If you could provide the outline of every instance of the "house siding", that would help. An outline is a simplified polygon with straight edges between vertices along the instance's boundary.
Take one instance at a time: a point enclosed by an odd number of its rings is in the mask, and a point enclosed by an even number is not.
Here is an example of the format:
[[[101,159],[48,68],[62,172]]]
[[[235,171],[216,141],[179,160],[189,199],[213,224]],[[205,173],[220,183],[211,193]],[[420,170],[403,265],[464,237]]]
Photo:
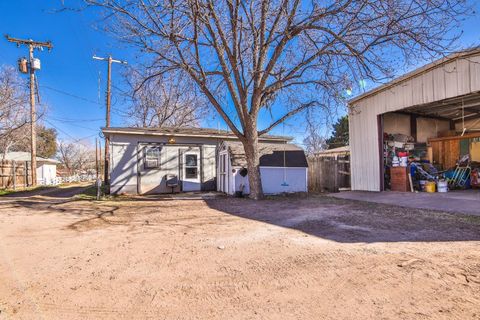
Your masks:
[[[133,135],[127,134],[110,134],[111,160],[111,167],[110,176],[112,193],[147,193],[145,192],[157,193],[172,192],[171,188],[166,187],[164,178],[166,174],[174,174],[180,176],[179,152],[189,150],[189,148],[196,148],[201,149],[201,161],[203,168],[201,190],[215,190],[216,164],[216,148],[220,141],[215,138],[185,137],[175,137],[175,144],[168,144],[169,137],[163,136]],[[164,146],[161,152],[161,164],[160,169],[151,169],[147,171],[143,168],[143,147],[149,144],[160,144]]]

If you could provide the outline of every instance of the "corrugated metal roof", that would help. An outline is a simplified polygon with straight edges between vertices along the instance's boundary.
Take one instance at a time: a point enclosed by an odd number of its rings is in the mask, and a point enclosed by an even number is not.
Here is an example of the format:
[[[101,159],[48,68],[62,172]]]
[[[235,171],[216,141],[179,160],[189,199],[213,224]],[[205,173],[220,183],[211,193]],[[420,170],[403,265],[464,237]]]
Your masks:
[[[387,89],[404,81],[406,81],[418,75],[428,71],[440,65],[445,64],[456,59],[476,55],[480,53],[480,47],[476,47],[454,53],[425,65],[412,71],[405,74],[387,83],[381,85],[375,88],[357,96],[349,100],[348,103],[350,105],[363,99],[373,95],[377,93]]]
[[[271,167],[308,167],[308,165],[305,154],[302,148],[294,144],[286,143],[259,143],[260,162],[260,166]],[[246,167],[247,163],[243,145],[241,142],[224,142],[225,146],[228,148],[231,160],[232,166],[237,167]]]
[[[209,128],[205,128],[185,127],[181,128],[165,127],[158,128],[132,127],[111,127],[107,128],[103,127],[101,131],[105,134],[113,134],[118,133],[140,135],[156,135],[167,136],[171,135],[193,137],[208,137],[228,139],[237,139],[237,137],[231,132],[224,130]],[[285,141],[290,141],[294,139],[292,137],[271,135],[264,135],[259,138],[260,140]]]

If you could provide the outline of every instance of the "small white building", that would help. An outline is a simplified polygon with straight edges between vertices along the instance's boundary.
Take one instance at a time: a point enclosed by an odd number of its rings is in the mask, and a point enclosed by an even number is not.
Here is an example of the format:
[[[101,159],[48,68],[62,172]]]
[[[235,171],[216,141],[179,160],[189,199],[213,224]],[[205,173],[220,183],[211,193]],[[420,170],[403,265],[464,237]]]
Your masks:
[[[238,158],[243,152],[243,147],[233,133],[221,130],[204,128],[114,128],[102,128],[104,135],[110,137],[110,189],[112,193],[132,193],[141,194],[164,193],[194,191],[221,191],[229,194],[233,194],[240,189],[226,186],[224,181],[234,182],[233,177],[240,183],[240,178],[237,174],[242,167],[246,167],[246,162]],[[264,135],[259,138],[261,147],[268,146],[269,152],[264,151],[261,160],[261,168],[264,191],[268,193],[295,192],[306,192],[306,160],[303,150],[289,143],[293,138],[268,135]],[[292,152],[295,152],[295,160],[300,159],[300,163],[292,162]],[[287,168],[283,169],[283,157],[285,153]],[[219,163],[219,153],[223,155],[223,164]],[[248,182],[243,192],[248,194]],[[288,186],[280,185],[286,181]],[[228,161],[228,170],[225,165]],[[172,183],[177,181],[176,186]]]
[[[55,159],[50,159],[36,156],[37,163],[37,167],[36,171],[37,179],[37,184],[42,185],[53,185],[57,183],[57,171],[56,173],[57,165],[61,163]],[[3,158],[3,153],[0,158],[7,160],[19,162],[26,162],[30,163],[31,159],[31,154],[28,152],[9,152]]]
[[[260,170],[263,192],[266,194],[274,194],[300,192],[308,192],[308,163],[303,149],[293,144],[289,143],[276,144],[263,142],[259,143],[260,163]],[[249,194],[249,186],[247,164],[243,145],[237,141],[224,141],[220,147],[217,180],[217,187],[219,191],[232,195],[240,193],[245,194]]]

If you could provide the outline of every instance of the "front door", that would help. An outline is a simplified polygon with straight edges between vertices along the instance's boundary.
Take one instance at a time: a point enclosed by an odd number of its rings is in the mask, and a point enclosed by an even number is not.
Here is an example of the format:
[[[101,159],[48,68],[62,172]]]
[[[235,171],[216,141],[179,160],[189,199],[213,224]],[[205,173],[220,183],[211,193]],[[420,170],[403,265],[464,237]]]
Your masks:
[[[183,153],[183,164],[182,181],[183,191],[201,191],[201,177],[200,154],[199,150],[189,150]]]

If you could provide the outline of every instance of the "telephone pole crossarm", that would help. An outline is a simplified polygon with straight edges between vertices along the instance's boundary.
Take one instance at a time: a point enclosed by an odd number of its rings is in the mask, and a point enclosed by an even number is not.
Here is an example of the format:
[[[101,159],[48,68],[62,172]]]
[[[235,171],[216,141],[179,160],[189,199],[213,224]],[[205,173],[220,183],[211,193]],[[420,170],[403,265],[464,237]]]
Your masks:
[[[29,39],[25,39],[13,38],[8,35],[4,35],[8,42],[16,43],[18,46],[21,45],[33,46],[35,48],[40,48],[47,47],[50,51],[53,47],[52,43],[49,41],[44,42],[36,41]]]

